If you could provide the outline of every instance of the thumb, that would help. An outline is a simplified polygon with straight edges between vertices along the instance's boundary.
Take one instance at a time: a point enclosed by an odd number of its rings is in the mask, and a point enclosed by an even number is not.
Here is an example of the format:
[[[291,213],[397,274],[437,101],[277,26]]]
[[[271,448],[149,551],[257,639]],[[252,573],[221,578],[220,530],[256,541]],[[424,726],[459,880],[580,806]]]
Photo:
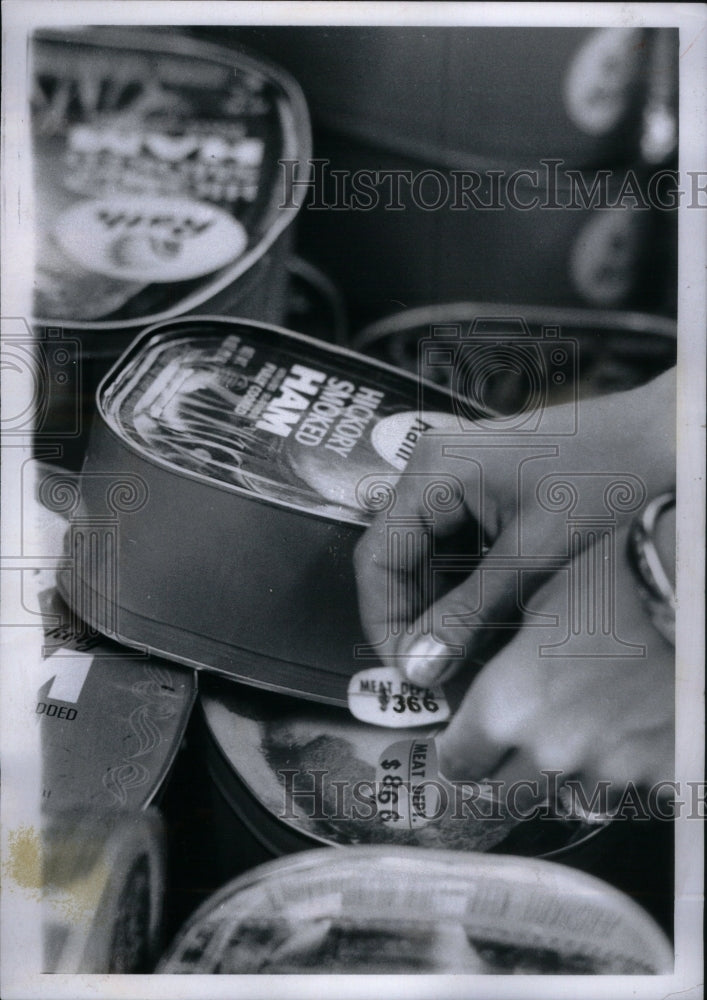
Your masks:
[[[501,533],[479,567],[428,609],[415,625],[409,646],[399,649],[403,669],[410,681],[422,687],[447,681],[472,659],[483,663],[515,633],[525,613],[524,601],[568,559],[561,549],[564,539],[556,538],[543,548],[546,553],[556,549],[556,554],[533,560],[518,556],[517,522],[513,522]]]

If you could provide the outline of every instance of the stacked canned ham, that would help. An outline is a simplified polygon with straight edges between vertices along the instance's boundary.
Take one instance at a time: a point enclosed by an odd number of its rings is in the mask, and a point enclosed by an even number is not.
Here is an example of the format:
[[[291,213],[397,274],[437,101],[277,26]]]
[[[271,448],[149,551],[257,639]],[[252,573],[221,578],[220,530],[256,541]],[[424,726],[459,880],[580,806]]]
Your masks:
[[[421,368],[419,347],[433,325],[460,331],[506,316],[494,336],[526,339],[542,368],[558,374],[546,404],[578,389],[589,396],[642,382],[674,361],[674,213],[629,204],[632,187],[674,162],[676,32],[653,29],[287,29],[40,31],[33,40],[32,130],[38,221],[32,336],[48,392],[33,426],[36,449],[61,468],[37,466],[31,504],[53,565],[33,578],[32,614],[43,623],[44,643],[31,668],[42,758],[44,972],[270,973],[661,974],[672,967],[663,895],[651,913],[614,887],[614,856],[626,858],[637,842],[599,817],[562,814],[544,825],[497,813],[491,794],[460,813],[421,792],[396,826],[387,807],[416,761],[427,784],[447,787],[436,769],[434,738],[460,700],[459,692],[414,691],[435,721],[392,734],[351,709],[351,675],[379,662],[365,643],[356,603],[352,551],[376,512],[385,509],[423,431],[452,425],[454,389],[447,372]],[[282,330],[293,307],[288,283],[295,216],[299,249],[333,274],[358,334],[345,347],[324,344],[342,334]],[[528,387],[504,376],[473,413],[512,414]],[[544,336],[548,326],[580,345],[585,382],[578,388],[578,365]],[[65,917],[78,898],[88,901],[80,922]],[[369,176],[368,189],[347,188],[344,176]],[[306,97],[313,110],[318,144],[312,152]],[[392,696],[382,693],[368,714],[385,713]],[[600,190],[612,205],[585,204]],[[643,869],[625,888],[638,896]],[[652,852],[645,835],[635,855]]]

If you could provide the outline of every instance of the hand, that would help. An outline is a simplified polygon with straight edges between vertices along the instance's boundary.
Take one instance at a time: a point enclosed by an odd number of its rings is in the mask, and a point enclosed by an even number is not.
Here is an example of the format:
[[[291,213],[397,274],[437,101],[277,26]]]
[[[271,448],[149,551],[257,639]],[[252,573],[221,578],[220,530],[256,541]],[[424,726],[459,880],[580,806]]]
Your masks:
[[[568,541],[568,514],[559,487],[550,492],[553,480],[575,482],[580,513],[606,517],[605,494],[613,482],[625,481],[634,500],[615,510],[616,530],[637,514],[641,504],[674,484],[674,439],[675,373],[672,369],[645,386],[612,396],[582,401],[576,413],[557,406],[556,426],[571,426],[577,415],[577,432],[571,435],[550,437],[506,433],[503,423],[481,435],[473,424],[452,434],[434,434],[421,437],[410,464],[396,486],[395,517],[404,520],[404,552],[389,543],[392,523],[387,512],[378,515],[359,543],[355,558],[362,621],[368,636],[385,662],[402,667],[411,681],[425,686],[447,679],[465,665],[470,677],[523,620],[525,601],[574,554]],[[478,568],[455,573],[456,583],[439,598],[420,585],[429,566],[429,554],[446,546],[447,555],[476,554]],[[453,498],[431,518],[425,489],[436,479],[453,484]],[[480,531],[488,548],[482,559]],[[454,559],[445,564],[454,571]],[[580,532],[577,545],[585,544]]]
[[[600,628],[584,637],[585,657],[562,656],[564,648],[571,652],[572,643],[556,644],[571,633],[568,624],[571,580],[588,581],[598,546],[585,549],[566,570],[553,576],[533,598],[532,613],[560,615],[558,626],[533,626],[533,615],[529,615],[515,637],[478,673],[446,730],[437,739],[440,769],[447,778],[476,781],[488,777],[504,782],[506,791],[515,781],[538,781],[537,796],[529,786],[522,789],[520,801],[541,800],[548,781],[541,779],[542,771],[562,771],[558,784],[570,777],[581,782],[585,800],[590,801],[600,781],[611,782],[606,803],[611,807],[629,784],[643,791],[673,776],[674,726],[674,650],[651,624],[625,558],[625,530],[617,539],[614,580],[615,610],[613,628],[617,642],[608,643]],[[624,652],[627,656],[602,655],[609,645],[615,654]]]

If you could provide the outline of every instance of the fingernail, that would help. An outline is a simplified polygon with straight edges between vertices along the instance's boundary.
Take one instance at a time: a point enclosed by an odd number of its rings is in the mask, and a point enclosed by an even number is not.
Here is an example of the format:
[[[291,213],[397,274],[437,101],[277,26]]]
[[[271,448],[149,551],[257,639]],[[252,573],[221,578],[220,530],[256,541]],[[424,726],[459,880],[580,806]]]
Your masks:
[[[454,665],[451,661],[454,653],[449,646],[436,640],[430,635],[416,641],[408,651],[404,669],[409,680],[419,686],[428,686],[446,679],[453,671]]]

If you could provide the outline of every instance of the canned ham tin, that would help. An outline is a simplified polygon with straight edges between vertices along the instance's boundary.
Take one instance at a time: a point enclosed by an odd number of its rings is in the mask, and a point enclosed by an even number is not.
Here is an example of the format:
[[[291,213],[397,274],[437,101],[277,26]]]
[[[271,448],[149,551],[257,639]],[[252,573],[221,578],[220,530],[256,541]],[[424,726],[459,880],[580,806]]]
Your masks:
[[[259,867],[226,886],[201,908],[187,924],[157,968],[159,973],[329,973],[601,974],[646,975],[671,972],[673,961],[671,946],[655,923],[632,901],[599,880],[546,861],[455,852],[422,851],[411,847],[357,847],[341,851],[317,850]]]
[[[67,535],[69,565],[60,575],[62,591],[83,621],[124,643],[249,683],[346,706],[348,678],[364,666],[376,666],[376,653],[367,645],[359,622],[352,550],[373,513],[395,499],[394,487],[425,427],[454,420],[451,395],[390,367],[306,337],[261,324],[206,317],[174,321],[146,330],[104,380],[97,394],[97,414],[81,480],[81,505]],[[123,476],[134,493],[119,509],[113,506],[110,532],[104,526],[109,504],[119,498],[106,494],[106,475]]]
[[[206,309],[281,323],[285,315],[289,229],[298,210],[287,196],[289,177],[296,184],[308,175],[311,141],[308,112],[298,85],[285,73],[260,58],[192,40],[174,30],[104,27],[72,31],[40,31],[32,39],[31,117],[37,226],[33,314],[40,361],[45,363],[49,405],[37,433],[56,436],[67,452],[84,425],[76,420],[76,409],[86,422],[97,382],[140,330],[159,319]],[[279,159],[296,163],[287,179],[280,178]],[[62,344],[44,343],[60,329]]]
[[[84,806],[99,809],[141,809],[160,799],[183,739],[196,693],[194,671],[120,647],[88,629],[55,624],[48,627],[44,659],[36,667],[40,680],[35,713],[41,729],[43,801],[50,807]],[[56,621],[72,623],[72,615],[56,591],[48,589],[40,594],[45,612]]]
[[[556,814],[540,821],[522,820],[481,785],[447,782],[437,769],[435,738],[440,729],[386,729],[356,721],[346,710],[247,688],[221,678],[203,676],[196,718],[202,731],[199,743],[211,782],[215,816],[214,833],[219,864],[225,881],[244,870],[243,853],[247,843],[250,863],[321,845],[385,844],[471,852],[497,851],[532,856],[561,856],[576,867],[602,851],[608,830]]]

